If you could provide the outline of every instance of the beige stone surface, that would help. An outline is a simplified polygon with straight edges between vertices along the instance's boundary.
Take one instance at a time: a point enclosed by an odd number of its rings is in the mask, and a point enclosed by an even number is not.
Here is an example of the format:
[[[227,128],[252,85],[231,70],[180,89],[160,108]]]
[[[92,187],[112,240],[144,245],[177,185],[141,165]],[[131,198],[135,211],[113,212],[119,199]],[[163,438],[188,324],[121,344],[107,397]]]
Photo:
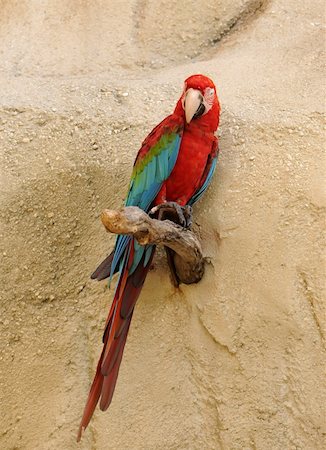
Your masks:
[[[324,247],[325,203],[324,180],[324,3],[320,0],[218,1],[126,1],[0,0],[0,306],[0,411],[0,448],[7,450],[117,450],[209,449],[214,450],[321,450],[325,448],[325,322]],[[203,280],[197,285],[172,288],[163,253],[157,257],[136,309],[112,407],[105,413],[97,411],[79,446],[74,440],[101,346],[101,333],[113,293],[102,283],[92,282],[88,276],[112,245],[114,239],[105,233],[98,218],[102,209],[122,205],[133,161],[141,141],[156,123],[172,110],[186,76],[200,71],[216,80],[223,111],[220,130],[220,159],[214,180],[204,199],[195,208],[195,229],[210,260]]]

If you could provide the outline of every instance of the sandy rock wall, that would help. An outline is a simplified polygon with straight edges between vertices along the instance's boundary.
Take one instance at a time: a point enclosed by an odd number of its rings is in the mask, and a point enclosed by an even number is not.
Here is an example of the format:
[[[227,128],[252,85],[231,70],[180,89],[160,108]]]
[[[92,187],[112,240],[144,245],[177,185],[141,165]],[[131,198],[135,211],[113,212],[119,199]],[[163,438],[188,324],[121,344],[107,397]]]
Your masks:
[[[127,0],[92,1],[38,0],[1,0],[0,35],[0,48],[3,70],[13,75],[52,76],[56,78],[60,76],[109,73],[114,69],[121,71],[143,68],[152,69],[188,62],[196,56],[204,56],[208,48],[215,47],[220,38],[241,19],[253,12],[263,4],[263,0],[238,0],[230,2],[223,0],[199,2],[194,0],[172,2],[168,0]]]
[[[1,448],[30,450],[59,449],[259,449],[324,449],[325,361],[324,256],[323,119],[324,108],[321,92],[323,76],[323,2],[287,1],[123,2],[1,1],[0,25],[0,246],[1,268],[0,362]],[[201,284],[173,289],[163,253],[156,256],[154,271],[149,274],[134,316],[113,404],[106,414],[97,411],[80,445],[75,444],[76,432],[101,345],[102,330],[112,294],[103,283],[90,282],[88,275],[110,248],[114,239],[104,232],[98,220],[101,209],[122,205],[133,161],[141,140],[174,106],[184,79],[194,72],[204,72],[216,80],[223,110],[220,133],[221,154],[216,175],[206,196],[195,209],[195,229],[210,260]]]

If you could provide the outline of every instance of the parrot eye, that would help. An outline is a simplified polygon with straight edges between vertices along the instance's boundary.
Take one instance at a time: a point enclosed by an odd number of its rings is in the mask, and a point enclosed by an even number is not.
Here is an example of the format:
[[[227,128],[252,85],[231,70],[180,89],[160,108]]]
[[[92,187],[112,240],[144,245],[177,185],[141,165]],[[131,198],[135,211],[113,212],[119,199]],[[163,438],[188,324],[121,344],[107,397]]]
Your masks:
[[[212,107],[214,101],[215,93],[214,88],[211,88],[207,87],[204,92],[204,97],[203,104],[204,102],[206,112],[208,112]]]
[[[213,99],[214,95],[214,89],[212,88],[206,88],[204,92],[204,96],[208,102],[212,99]]]

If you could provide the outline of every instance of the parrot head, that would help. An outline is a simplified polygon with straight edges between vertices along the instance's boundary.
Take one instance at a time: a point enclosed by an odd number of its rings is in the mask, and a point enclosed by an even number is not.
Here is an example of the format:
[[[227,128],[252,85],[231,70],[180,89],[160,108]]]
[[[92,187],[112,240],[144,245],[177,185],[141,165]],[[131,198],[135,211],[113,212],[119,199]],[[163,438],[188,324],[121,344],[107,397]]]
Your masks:
[[[186,79],[184,83],[184,89],[175,109],[175,113],[184,115],[184,118],[187,124],[194,123],[198,125],[204,125],[216,131],[218,125],[219,119],[220,108],[215,86],[211,79],[203,75],[198,75],[193,75]]]

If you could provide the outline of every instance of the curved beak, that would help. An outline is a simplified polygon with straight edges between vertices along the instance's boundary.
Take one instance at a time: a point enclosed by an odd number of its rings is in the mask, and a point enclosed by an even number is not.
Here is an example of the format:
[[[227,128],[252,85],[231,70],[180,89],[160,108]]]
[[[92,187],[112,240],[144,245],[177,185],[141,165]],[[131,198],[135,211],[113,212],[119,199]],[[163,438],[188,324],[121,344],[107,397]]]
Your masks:
[[[185,104],[184,106],[186,122],[189,124],[195,114],[202,103],[203,97],[200,91],[192,88],[188,89],[185,95]]]

